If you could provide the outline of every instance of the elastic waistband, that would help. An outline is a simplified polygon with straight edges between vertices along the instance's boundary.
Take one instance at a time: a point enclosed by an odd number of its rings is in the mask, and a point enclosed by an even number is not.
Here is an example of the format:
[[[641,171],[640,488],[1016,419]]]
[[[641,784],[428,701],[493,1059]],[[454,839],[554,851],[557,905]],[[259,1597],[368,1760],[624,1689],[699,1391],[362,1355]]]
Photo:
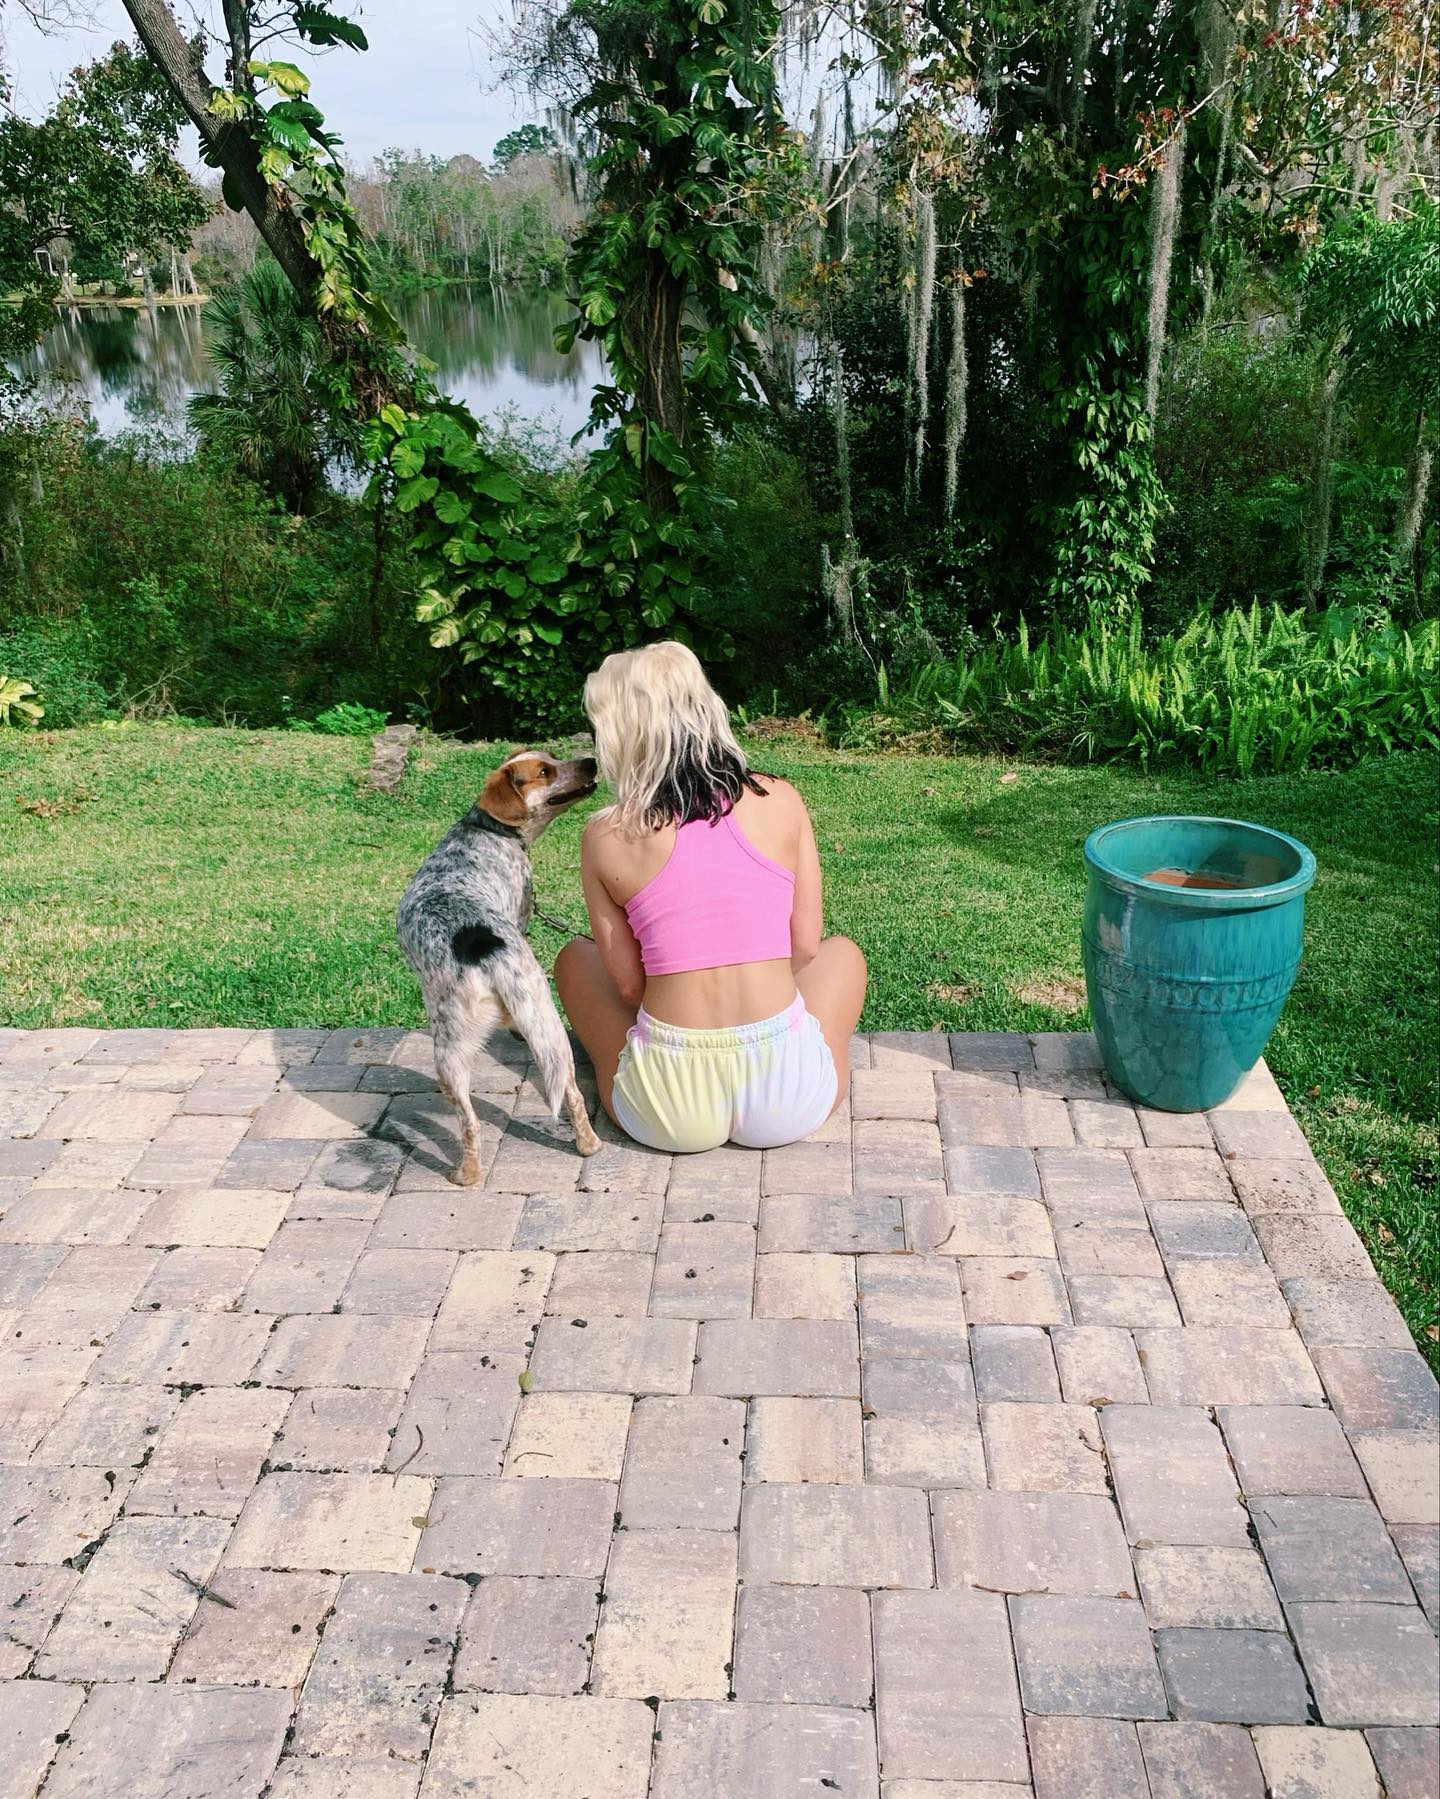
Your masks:
[[[733,1051],[737,1047],[765,1042],[799,1031],[810,1017],[802,996],[798,993],[784,1011],[764,1020],[728,1027],[705,1029],[683,1027],[655,1019],[641,1007],[630,1034],[645,1046],[674,1052],[697,1053]]]

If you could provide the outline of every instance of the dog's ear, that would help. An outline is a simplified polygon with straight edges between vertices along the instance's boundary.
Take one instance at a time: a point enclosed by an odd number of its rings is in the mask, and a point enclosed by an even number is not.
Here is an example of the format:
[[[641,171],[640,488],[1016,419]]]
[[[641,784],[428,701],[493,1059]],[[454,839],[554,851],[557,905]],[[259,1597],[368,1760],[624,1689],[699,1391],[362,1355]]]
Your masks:
[[[478,803],[480,808],[499,822],[517,827],[527,823],[528,810],[521,791],[516,766],[506,763],[494,770],[485,782]]]

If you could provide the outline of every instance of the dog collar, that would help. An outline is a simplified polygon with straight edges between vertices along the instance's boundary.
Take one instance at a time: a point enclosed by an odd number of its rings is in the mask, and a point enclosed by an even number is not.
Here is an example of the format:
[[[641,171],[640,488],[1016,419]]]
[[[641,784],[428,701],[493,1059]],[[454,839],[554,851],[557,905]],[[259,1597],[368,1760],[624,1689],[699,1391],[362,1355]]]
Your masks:
[[[521,828],[503,823],[475,804],[460,822],[467,827],[518,840],[524,840]]]

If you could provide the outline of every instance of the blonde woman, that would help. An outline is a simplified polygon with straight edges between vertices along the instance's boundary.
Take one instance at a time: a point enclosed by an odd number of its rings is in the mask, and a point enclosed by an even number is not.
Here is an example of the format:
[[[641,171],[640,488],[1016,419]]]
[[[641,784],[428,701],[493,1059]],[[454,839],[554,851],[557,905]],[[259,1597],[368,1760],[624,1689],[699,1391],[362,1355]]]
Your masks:
[[[797,1141],[824,1123],[846,1090],[849,1040],[863,1007],[867,970],[861,951],[847,937],[822,938],[821,871],[809,814],[790,783],[750,771],[725,709],[691,650],[674,641],[610,656],[586,682],[584,702],[595,733],[597,760],[615,802],[587,823],[582,850],[582,873],[593,938],[569,942],[554,970],[562,1002],[595,1067],[601,1104],[640,1143],[671,1152],[703,1151],[727,1142],[766,1148]]]

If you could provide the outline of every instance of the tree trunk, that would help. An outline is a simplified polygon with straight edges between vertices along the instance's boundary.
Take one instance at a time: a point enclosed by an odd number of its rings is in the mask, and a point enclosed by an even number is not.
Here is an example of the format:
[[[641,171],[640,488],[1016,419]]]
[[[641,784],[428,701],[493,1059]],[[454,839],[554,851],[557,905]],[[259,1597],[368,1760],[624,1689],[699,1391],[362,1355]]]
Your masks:
[[[232,192],[238,196],[280,266],[302,299],[310,301],[321,272],[305,245],[299,221],[279,201],[260,173],[257,149],[248,133],[239,123],[218,120],[209,110],[211,89],[195,50],[185,39],[167,0],[122,0],[141,43],[220,166]],[[233,80],[244,71],[232,71]]]
[[[627,310],[624,332],[628,352],[637,370],[636,407],[646,421],[671,436],[683,448],[686,442],[687,428],[681,336],[687,285],[673,274],[665,257],[656,250],[647,257],[644,280]],[[644,462],[647,503],[655,516],[675,509],[674,477],[651,455]]]
[[[1078,139],[1083,116],[1087,70],[1095,36],[1094,28],[1096,7],[1095,0],[1079,0],[1074,21],[1069,79],[1069,124],[1072,139]]]
[[[1146,394],[1147,410],[1152,424],[1156,420],[1168,322],[1169,291],[1185,153],[1185,127],[1183,116],[1174,128],[1153,187],[1147,328],[1148,344]]]

